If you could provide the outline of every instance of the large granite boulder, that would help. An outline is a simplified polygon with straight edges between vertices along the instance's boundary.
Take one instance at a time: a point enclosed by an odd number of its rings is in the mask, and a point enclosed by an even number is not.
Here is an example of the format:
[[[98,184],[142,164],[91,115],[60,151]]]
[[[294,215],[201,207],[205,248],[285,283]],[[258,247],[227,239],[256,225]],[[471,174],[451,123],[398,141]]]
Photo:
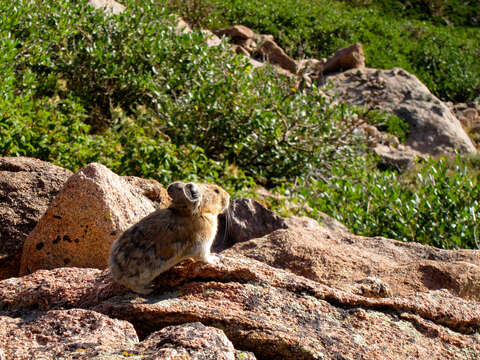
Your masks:
[[[101,164],[92,163],[70,177],[26,240],[22,255],[20,273],[23,275],[41,269],[49,269],[65,266],[87,267],[103,269],[107,267],[110,248],[114,240],[121,235],[123,231],[160,206],[166,206],[169,198],[165,190],[157,182],[135,178],[118,176]]]
[[[62,187],[67,179],[72,175],[71,171],[37,159],[22,157],[0,157],[0,279],[17,276],[19,272],[21,254],[26,237],[32,231],[52,200]]]
[[[410,125],[410,131],[406,144],[421,153],[435,155],[449,153],[454,153],[456,148],[462,153],[476,153],[475,147],[458,120],[447,105],[431,94],[427,87],[420,82],[415,76],[399,68],[388,70],[381,70],[365,68],[349,70],[342,73],[327,76],[325,80],[334,86],[326,91],[330,96],[336,96],[336,101],[392,113],[404,120]]]

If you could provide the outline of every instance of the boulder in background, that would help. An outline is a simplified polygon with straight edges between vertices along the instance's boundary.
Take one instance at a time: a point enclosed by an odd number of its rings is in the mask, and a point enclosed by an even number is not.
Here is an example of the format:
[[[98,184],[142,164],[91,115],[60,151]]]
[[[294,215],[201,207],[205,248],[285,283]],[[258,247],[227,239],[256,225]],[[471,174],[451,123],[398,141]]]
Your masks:
[[[25,240],[47,208],[52,200],[62,187],[68,178],[72,175],[71,171],[40,160],[24,157],[0,157],[0,279],[18,276],[19,272],[21,254]]]

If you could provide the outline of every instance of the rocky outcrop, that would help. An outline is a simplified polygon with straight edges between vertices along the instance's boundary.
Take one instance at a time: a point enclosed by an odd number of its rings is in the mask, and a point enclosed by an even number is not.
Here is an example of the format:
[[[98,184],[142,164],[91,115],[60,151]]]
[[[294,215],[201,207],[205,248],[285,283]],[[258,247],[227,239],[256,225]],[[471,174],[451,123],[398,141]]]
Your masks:
[[[363,69],[356,69],[333,75],[327,77],[327,82],[331,82],[334,86],[327,92],[332,96],[336,96],[336,101],[392,113],[409,123],[410,129],[406,144],[421,153],[437,155],[437,154],[454,153],[456,148],[463,153],[475,153],[476,149],[459,122],[446,105],[434,96],[430,92],[416,77],[402,69],[397,68],[389,70]]]
[[[17,276],[19,272],[21,253],[25,239],[32,230],[54,197],[63,186],[65,182],[72,174],[69,170],[32,158],[18,157],[1,157],[0,162],[0,279]]]
[[[157,182],[139,179],[123,178],[115,174],[102,165],[94,163],[87,166],[68,179],[63,188],[55,198],[46,212],[37,225],[27,238],[23,249],[20,273],[25,274],[41,269],[50,269],[63,266],[71,266],[101,268],[106,268],[110,247],[114,240],[125,230],[143,217],[154,211],[159,206],[165,206],[169,198],[165,190]]]
[[[292,225],[287,229],[277,230],[263,237],[236,244],[231,248],[221,253],[227,256],[234,256],[238,254],[252,258],[280,269],[287,269],[294,273],[326,285],[347,291],[351,291],[359,283],[370,277],[378,279],[388,287],[393,296],[413,296],[419,292],[443,289],[456,296],[471,300],[480,301],[480,251],[458,250],[442,250],[417,244],[404,243],[384,238],[369,238],[356,236],[339,228],[333,230],[317,224],[317,227],[306,228]]]
[[[218,36],[227,36],[229,37],[235,42],[242,40],[246,40],[251,39],[255,36],[255,33],[249,28],[245,26],[241,25],[237,25],[221,29],[217,29],[214,33]]]
[[[297,64],[295,60],[286,54],[282,48],[272,40],[266,40],[258,46],[255,52],[256,56],[261,58],[264,61],[277,65],[293,74],[297,74]]]
[[[327,59],[310,59],[297,61],[285,53],[285,52],[274,40],[272,35],[257,34],[252,30],[247,27],[240,25],[236,25],[231,27],[216,30],[215,34],[221,37],[225,36],[229,38],[236,52],[247,55],[255,66],[258,67],[266,63],[270,63],[277,66],[278,69],[282,69],[281,73],[288,75],[294,75],[299,74],[307,78],[307,82],[311,85],[311,79],[321,77],[325,74],[356,68],[365,68],[365,58],[362,45],[360,43],[356,43],[350,46],[339,50],[331,57]]]
[[[25,359],[27,352],[47,358],[60,357],[86,359],[97,357],[179,358],[256,359],[352,359],[357,358],[400,359],[467,359],[480,357],[480,252],[469,250],[446,251],[413,243],[403,243],[388,239],[355,236],[339,223],[325,215],[322,225],[312,219],[295,217],[283,219],[253,200],[239,199],[231,203],[230,216],[220,220],[228,226],[218,245],[215,265],[187,259],[155,279],[153,294],[141,297],[114,282],[108,270],[68,267],[37,271],[29,275],[0,281],[0,343],[3,359]],[[59,219],[46,214],[53,209],[71,209],[87,203],[90,216],[103,222],[106,204],[123,204],[122,209],[132,215],[145,210],[146,193],[157,194],[154,183],[135,178],[120,178],[99,164],[92,164],[70,178],[45,214],[54,226]],[[65,207],[60,200],[70,193],[77,201]],[[78,209],[77,225],[90,220]],[[110,219],[119,218],[117,207],[108,207],[114,215]],[[67,229],[72,220],[57,229]],[[142,204],[130,198],[143,199]]]
[[[454,296],[446,290],[432,290],[406,295],[398,293],[389,294],[381,283],[375,291],[375,281],[366,279],[362,283],[381,296],[373,296],[365,290],[359,295],[358,286],[352,286],[356,291],[329,286],[235,253],[221,256],[217,265],[207,265],[192,261],[186,261],[167,272],[157,280],[157,290],[147,298],[139,297],[113,284],[108,272],[95,270],[94,281],[83,283],[85,287],[80,291],[85,295],[79,298],[74,293],[62,290],[69,282],[62,278],[62,273],[68,270],[70,282],[76,276],[80,282],[87,269],[61,269],[44,271],[43,287],[28,285],[40,282],[40,271],[23,278],[28,282],[18,282],[13,293],[7,279],[0,283],[0,298],[4,315],[14,318],[31,312],[23,301],[22,293],[41,291],[49,299],[63,297],[63,306],[92,310],[133,324],[140,338],[160,336],[154,332],[162,331],[162,336],[178,339],[178,326],[196,322],[222,330],[235,348],[249,351],[259,358],[292,359],[317,359],[321,355],[326,359],[363,357],[389,359],[431,359],[459,359],[463,356],[480,356],[480,340],[476,334],[480,325],[480,309],[476,301]],[[232,352],[228,342],[224,339],[213,347]],[[168,351],[182,351],[182,340],[175,340]],[[201,349],[203,345],[198,341],[187,350]],[[135,354],[139,347],[132,347],[124,351]],[[57,300],[51,303],[53,308],[61,302]],[[44,275],[57,270],[55,276]],[[289,230],[278,230],[274,236]],[[155,349],[150,345],[143,349]],[[75,298],[67,299],[70,293]]]
[[[217,30],[213,32],[220,37],[224,36],[228,37],[233,46],[234,51],[247,55],[251,59],[252,63],[256,68],[262,66],[266,63],[270,63],[283,70],[283,73],[291,75],[296,74],[298,70],[298,66],[296,61],[285,53],[285,52],[274,40],[272,35],[265,35],[257,34],[248,27],[241,25],[237,25],[230,27]]]

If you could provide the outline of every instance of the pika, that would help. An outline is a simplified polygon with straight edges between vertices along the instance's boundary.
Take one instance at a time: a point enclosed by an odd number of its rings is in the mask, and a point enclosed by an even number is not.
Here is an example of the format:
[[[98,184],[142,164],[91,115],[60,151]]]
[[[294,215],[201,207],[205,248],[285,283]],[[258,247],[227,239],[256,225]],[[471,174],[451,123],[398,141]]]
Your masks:
[[[109,265],[112,275],[116,282],[125,286],[137,293],[148,294],[153,291],[152,284],[153,279],[186,258],[191,258],[208,263],[215,263],[215,258],[210,252],[210,248],[216,235],[218,223],[217,216],[226,210],[229,204],[230,196],[225,190],[215,184],[205,184],[174,182],[168,186],[167,191],[172,200],[171,204],[168,208],[156,210],[125,231],[112,245],[109,260]]]

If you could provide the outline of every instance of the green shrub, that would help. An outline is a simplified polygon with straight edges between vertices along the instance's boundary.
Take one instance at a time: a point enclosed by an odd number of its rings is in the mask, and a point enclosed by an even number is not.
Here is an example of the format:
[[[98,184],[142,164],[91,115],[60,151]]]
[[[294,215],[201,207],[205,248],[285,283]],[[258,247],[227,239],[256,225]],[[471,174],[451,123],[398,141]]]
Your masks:
[[[2,150],[4,154],[20,153],[16,146],[20,146],[23,154],[56,161],[71,168],[90,161],[103,161],[122,174],[128,171],[161,179],[194,173],[201,177],[228,177],[224,171],[230,164],[262,183],[269,184],[308,173],[324,164],[340,160],[352,152],[341,135],[350,125],[350,111],[344,107],[329,107],[315,87],[307,92],[297,90],[293,81],[280,76],[270,68],[254,71],[246,60],[223,46],[208,47],[201,32],[179,35],[174,32],[174,24],[167,11],[152,1],[129,1],[126,12],[118,16],[106,16],[100,11],[95,11],[82,0],[75,5],[65,1],[24,2],[16,13],[11,3],[3,0],[6,6],[1,8],[15,16],[0,24],[5,39],[15,39],[6,63],[8,77],[2,81],[11,98],[17,93],[26,103],[18,105],[21,115],[13,119],[14,112],[4,111],[6,128],[13,120],[22,133],[29,133],[30,150],[23,148],[21,142],[6,142]],[[72,138],[62,137],[58,141],[72,146],[54,145],[57,135],[45,134],[44,144],[32,134],[47,129],[76,127],[80,130]],[[77,163],[69,153],[75,146],[95,148],[89,152],[81,152]],[[39,108],[46,107],[44,120],[37,119]],[[342,139],[342,149],[331,139]],[[181,163],[189,160],[192,166]]]
[[[82,120],[85,116],[85,111],[74,101],[44,98],[36,100],[18,98],[14,103],[0,102],[0,154],[7,156],[29,156],[45,160],[75,171],[91,162],[101,162],[117,173],[123,175],[134,175],[156,179],[165,184],[177,179],[202,180],[225,183],[229,188],[234,189],[237,183],[247,184],[249,180],[240,173],[233,179],[226,176],[219,180],[219,174],[226,171],[221,164],[208,159],[200,148],[193,146],[178,147],[165,138],[162,142],[148,134],[141,125],[125,118],[117,120],[112,127],[100,135],[90,134],[89,127]]]
[[[400,16],[404,18],[411,18],[429,21],[439,25],[448,25],[452,24],[460,26],[469,26],[476,27],[480,26],[480,15],[478,10],[480,7],[480,0],[474,0],[467,1],[459,0],[412,0],[408,1],[396,0],[344,0],[349,4],[360,7],[369,7],[376,6],[380,13],[389,16]]]
[[[381,172],[364,163],[335,169],[333,176],[326,181],[310,179],[297,189],[301,196],[314,211],[322,211],[334,217],[351,229],[354,233],[370,236],[383,236],[404,241],[415,241],[443,248],[478,248],[480,243],[480,227],[477,219],[480,212],[480,191],[478,174],[473,174],[458,157],[456,166],[449,166],[445,159],[431,160],[411,175],[401,176],[394,172]]]
[[[206,20],[199,25],[213,28],[235,24],[242,24],[250,27],[257,32],[273,34],[277,42],[292,56],[296,58],[312,57],[319,58],[331,56],[336,50],[356,42],[363,43],[367,66],[379,68],[401,67],[419,77],[433,93],[442,99],[457,102],[472,101],[480,92],[480,27],[467,28],[442,25],[424,18],[403,16],[399,8],[399,2],[392,3],[375,1],[366,1],[364,6],[356,7],[337,1],[333,2],[300,0],[270,0],[266,1],[254,0],[203,0],[203,7],[197,10],[205,15],[195,17]],[[458,8],[454,0],[445,8],[445,12],[459,19],[468,19],[469,14],[478,18],[477,0]],[[188,18],[188,12],[182,2],[176,4],[174,8]],[[415,1],[410,4],[417,4],[423,1]],[[391,6],[391,11],[384,10]],[[462,7],[468,14],[463,14]]]
[[[392,172],[380,172],[371,158],[365,156],[363,139],[355,136],[355,114],[361,115],[373,124],[402,138],[409,130],[398,118],[377,112],[329,105],[316,87],[300,91],[293,80],[280,75],[269,67],[255,71],[245,60],[223,46],[209,48],[200,32],[176,36],[172,19],[161,1],[127,1],[127,13],[117,16],[108,16],[87,6],[85,1],[25,1],[18,3],[0,0],[0,155],[33,156],[75,171],[92,161],[101,162],[119,174],[154,178],[165,184],[177,179],[215,182],[238,194],[251,194],[257,183],[269,186],[278,185],[279,192],[294,188],[296,201],[308,204],[313,212],[326,211],[356,232],[367,235],[383,235],[398,239],[419,241],[446,248],[478,246],[477,218],[479,210],[478,174],[469,170],[478,161],[474,158],[448,165],[445,161],[432,162],[418,170],[419,176],[401,176]],[[233,1],[232,14],[239,14],[262,26],[253,28],[275,33],[294,52],[306,54],[334,49],[361,34],[370,39],[370,50],[387,45],[396,49],[400,63],[420,48],[413,46],[406,49],[392,29],[385,28],[387,20],[366,18],[365,24],[354,16],[370,13],[364,9],[352,11],[353,19],[339,19],[335,9],[344,9],[338,3],[322,10],[318,3],[298,1],[261,4],[251,1],[243,3]],[[444,50],[429,41],[419,24],[405,30],[424,42],[421,49],[444,51],[448,58],[452,39],[442,34],[447,44]],[[192,0],[191,5],[199,23],[203,11],[211,12],[211,24],[219,20],[225,5],[203,6]],[[459,91],[459,76],[444,80],[438,90],[452,96]],[[465,78],[465,93],[476,85]],[[381,53],[376,57],[374,50],[371,58],[386,61]],[[441,79],[442,68],[432,64]],[[384,42],[375,43],[383,30]],[[300,38],[307,40],[297,47]],[[301,32],[292,33],[300,25]],[[461,65],[457,61],[451,71]]]

